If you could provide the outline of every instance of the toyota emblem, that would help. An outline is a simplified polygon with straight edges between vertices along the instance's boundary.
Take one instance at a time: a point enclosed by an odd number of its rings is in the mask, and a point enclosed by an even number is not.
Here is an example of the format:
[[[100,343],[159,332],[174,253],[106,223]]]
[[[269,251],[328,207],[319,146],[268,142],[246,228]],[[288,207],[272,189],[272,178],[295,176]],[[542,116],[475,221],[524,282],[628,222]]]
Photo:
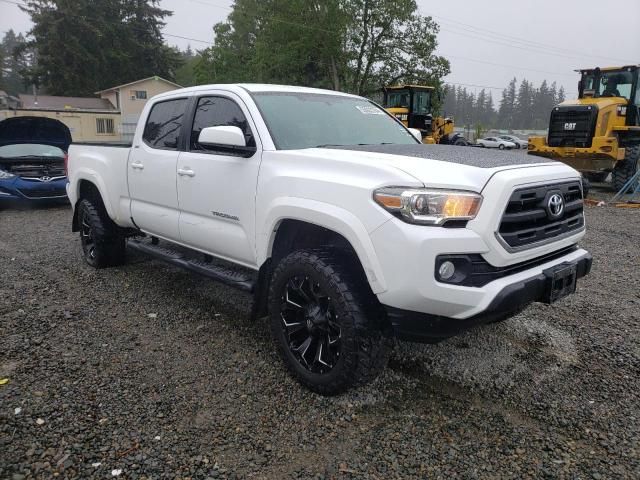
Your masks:
[[[47,176],[44,176],[40,177],[40,179],[42,182],[47,182],[51,180],[51,177]]]
[[[561,194],[556,193],[550,196],[547,204],[547,208],[550,216],[554,218],[558,218],[563,214],[564,210],[564,200]]]

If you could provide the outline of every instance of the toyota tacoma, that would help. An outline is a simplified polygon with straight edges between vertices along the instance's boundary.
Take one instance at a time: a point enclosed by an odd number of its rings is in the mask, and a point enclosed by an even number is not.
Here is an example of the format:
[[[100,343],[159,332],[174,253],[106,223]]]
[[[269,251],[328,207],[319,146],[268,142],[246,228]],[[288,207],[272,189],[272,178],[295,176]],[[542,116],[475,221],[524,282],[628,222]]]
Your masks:
[[[69,153],[67,194],[74,208],[72,229],[79,233],[85,261],[96,269],[124,263],[127,248],[246,291],[254,296],[252,316],[269,319],[273,339],[287,368],[302,383],[320,394],[336,394],[373,379],[385,366],[394,339],[436,342],[477,325],[506,319],[532,302],[553,303],[576,291],[576,280],[590,272],[592,256],[578,245],[585,232],[581,178],[574,169],[549,159],[506,152],[421,144],[418,133],[409,130],[378,105],[365,98],[331,91],[272,85],[240,84],[199,86],[160,94],[146,104],[131,145],[72,144]]]

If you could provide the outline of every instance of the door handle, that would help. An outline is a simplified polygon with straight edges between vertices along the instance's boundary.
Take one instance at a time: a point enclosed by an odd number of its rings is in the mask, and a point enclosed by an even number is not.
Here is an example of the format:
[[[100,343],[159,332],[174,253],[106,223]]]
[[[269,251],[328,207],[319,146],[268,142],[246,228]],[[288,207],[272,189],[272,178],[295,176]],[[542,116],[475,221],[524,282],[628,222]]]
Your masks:
[[[186,168],[188,169],[181,169],[181,168],[177,170],[178,175],[183,176],[195,177],[195,173],[193,170]]]
[[[133,162],[135,163],[131,163],[131,167],[134,169],[138,169],[140,170],[144,169],[144,165],[142,163],[138,162]]]

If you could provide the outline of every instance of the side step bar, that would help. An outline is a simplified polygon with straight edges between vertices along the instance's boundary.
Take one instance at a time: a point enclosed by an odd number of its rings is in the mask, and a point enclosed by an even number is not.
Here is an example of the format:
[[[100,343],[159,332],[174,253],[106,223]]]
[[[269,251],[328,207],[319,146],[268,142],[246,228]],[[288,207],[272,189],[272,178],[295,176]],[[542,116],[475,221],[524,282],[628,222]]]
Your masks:
[[[188,270],[241,290],[248,292],[253,292],[256,284],[256,280],[252,276],[232,269],[198,260],[194,258],[190,258],[178,251],[138,240],[129,239],[127,243],[128,247],[174,266]]]

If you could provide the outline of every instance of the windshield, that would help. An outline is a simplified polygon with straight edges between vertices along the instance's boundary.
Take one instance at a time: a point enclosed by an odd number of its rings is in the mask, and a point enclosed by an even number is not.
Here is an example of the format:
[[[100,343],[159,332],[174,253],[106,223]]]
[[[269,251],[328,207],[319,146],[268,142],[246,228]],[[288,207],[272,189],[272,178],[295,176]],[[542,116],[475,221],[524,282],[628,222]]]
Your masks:
[[[366,99],[325,94],[278,92],[254,93],[254,98],[263,116],[277,149],[284,150],[310,148],[324,146],[394,144],[414,144],[418,141],[400,124],[385,111]]]
[[[38,144],[13,144],[0,147],[0,157],[5,158],[10,158],[34,156],[43,157],[64,157],[64,152],[59,148],[53,146]]]
[[[395,91],[389,91],[387,99],[387,108],[409,108],[410,95],[408,90],[399,90]]]
[[[629,100],[631,96],[631,89],[633,81],[633,76],[631,72],[625,71],[614,71],[612,72],[602,72],[600,77],[599,96],[604,97],[623,97]]]

